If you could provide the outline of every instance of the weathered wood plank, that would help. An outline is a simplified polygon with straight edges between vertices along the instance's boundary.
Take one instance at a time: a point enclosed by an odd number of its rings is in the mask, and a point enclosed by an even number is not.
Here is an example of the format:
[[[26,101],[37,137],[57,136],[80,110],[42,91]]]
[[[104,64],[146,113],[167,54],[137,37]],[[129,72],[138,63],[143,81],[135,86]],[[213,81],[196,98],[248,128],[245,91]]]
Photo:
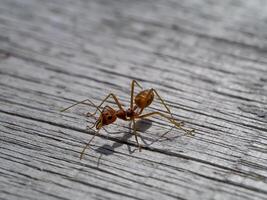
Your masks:
[[[267,84],[266,51],[267,9],[265,1],[248,1],[244,2],[230,1],[216,2],[204,1],[76,1],[0,0],[0,136],[1,140],[0,199],[108,199],[239,199],[267,199],[267,136]],[[159,135],[170,128],[170,124],[154,118],[151,126],[141,134],[144,142],[148,144],[140,153],[136,150],[135,141],[131,134],[127,123],[119,122],[108,128],[113,134],[103,133],[93,141],[92,148],[86,152],[85,160],[79,161],[78,156],[83,146],[93,133],[85,131],[87,122],[80,108],[67,113],[59,113],[60,109],[76,101],[88,98],[98,102],[111,91],[117,94],[121,102],[127,106],[129,102],[129,86],[132,79],[138,79],[143,86],[156,88],[170,106],[176,118],[186,121],[187,125],[196,129],[195,137],[184,136],[182,132],[174,130],[169,134],[169,140],[156,141]],[[151,109],[165,111],[159,103],[154,103]]]

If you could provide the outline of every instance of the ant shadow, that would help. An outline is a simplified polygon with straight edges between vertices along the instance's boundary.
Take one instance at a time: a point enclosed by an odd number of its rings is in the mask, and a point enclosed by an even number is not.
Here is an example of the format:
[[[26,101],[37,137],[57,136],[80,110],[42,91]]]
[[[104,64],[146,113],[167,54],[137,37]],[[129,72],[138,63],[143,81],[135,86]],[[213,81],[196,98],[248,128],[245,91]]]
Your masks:
[[[94,150],[99,153],[100,153],[100,157],[98,159],[97,166],[99,166],[100,161],[103,155],[107,156],[113,154],[115,149],[125,144],[126,143],[122,143],[125,142],[133,136],[132,129],[132,124],[130,121],[129,126],[129,131],[124,134],[120,140],[122,142],[116,142],[116,141],[111,145],[105,144]],[[152,125],[152,121],[147,119],[143,119],[136,121],[136,130],[143,133],[147,131]],[[132,150],[130,145],[128,144],[127,143],[127,147],[130,154],[134,153],[139,148],[136,148]],[[147,144],[147,143],[141,135],[139,134],[140,137],[146,146]],[[111,134],[119,133],[121,132],[112,132],[112,133],[106,130],[105,131]],[[150,143],[149,145],[151,145]]]
[[[133,148],[132,150],[132,145],[128,144],[127,141],[129,139],[133,136],[132,124],[130,121],[129,126],[129,131],[124,133],[124,134],[117,143],[117,141],[116,141],[112,144],[114,145],[105,144],[94,150],[99,153],[100,153],[100,155],[97,162],[97,167],[99,167],[100,161],[103,155],[108,156],[114,153],[114,150],[119,147],[126,144],[129,152],[129,154],[133,154],[134,152],[138,151],[138,147]],[[156,139],[151,139],[150,137],[146,137],[141,134],[137,135],[142,141],[144,145],[143,147],[148,147],[155,143],[160,141],[161,142],[167,140],[172,140],[180,137],[183,135],[179,135],[172,137],[168,137],[160,136]],[[145,133],[152,125],[152,121],[148,119],[141,119],[137,121],[136,122],[136,129],[138,132]],[[118,134],[122,132],[110,132],[105,129],[106,132],[110,134]],[[173,127],[166,132],[163,134],[165,135],[172,131]]]

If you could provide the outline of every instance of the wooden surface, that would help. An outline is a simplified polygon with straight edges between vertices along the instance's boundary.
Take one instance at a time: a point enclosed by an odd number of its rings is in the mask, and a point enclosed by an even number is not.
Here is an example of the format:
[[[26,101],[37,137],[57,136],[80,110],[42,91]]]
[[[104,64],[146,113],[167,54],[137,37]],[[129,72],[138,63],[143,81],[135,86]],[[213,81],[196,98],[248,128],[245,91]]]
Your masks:
[[[0,0],[0,177],[0,200],[58,199],[67,200],[102,199],[221,199],[267,199],[267,4],[266,0],[228,1],[190,0],[143,0],[76,0]],[[86,125],[91,125],[95,119],[85,117],[84,113],[94,109],[82,106],[65,113],[60,113],[59,110],[77,101],[89,98],[98,104],[110,91],[117,94],[121,102],[128,107],[130,96],[130,81],[135,78],[146,88],[156,88],[170,107],[176,119],[185,121],[187,126],[196,129],[196,135],[191,137],[178,130],[172,130],[166,137],[157,142],[158,136],[170,128],[170,124],[158,118],[142,122],[139,128],[142,136],[142,143],[147,146],[139,153],[128,123],[121,121],[107,128],[110,134],[104,131],[93,141],[91,149],[87,151],[83,160],[79,161],[79,153],[93,133],[86,131]],[[157,101],[148,111],[159,110],[164,112],[164,108]]]

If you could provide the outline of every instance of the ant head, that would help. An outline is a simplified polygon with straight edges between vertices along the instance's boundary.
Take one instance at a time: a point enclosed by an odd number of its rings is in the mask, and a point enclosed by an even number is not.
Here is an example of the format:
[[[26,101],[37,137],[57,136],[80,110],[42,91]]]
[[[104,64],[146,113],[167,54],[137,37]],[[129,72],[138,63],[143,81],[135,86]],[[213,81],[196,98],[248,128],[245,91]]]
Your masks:
[[[96,123],[96,129],[100,129],[103,126],[111,124],[115,121],[116,121],[117,117],[116,115],[116,111],[110,107],[105,107],[102,112]]]

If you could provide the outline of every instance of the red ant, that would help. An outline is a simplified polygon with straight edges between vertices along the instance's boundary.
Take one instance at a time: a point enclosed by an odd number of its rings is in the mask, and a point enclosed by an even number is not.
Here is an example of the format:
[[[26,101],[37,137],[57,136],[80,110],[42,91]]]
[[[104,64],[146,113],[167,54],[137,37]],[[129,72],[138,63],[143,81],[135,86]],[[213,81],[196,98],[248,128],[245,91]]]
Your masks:
[[[88,127],[93,130],[94,126],[97,130],[94,135],[89,141],[83,149],[80,155],[80,159],[82,159],[85,151],[89,146],[94,137],[99,133],[100,129],[107,125],[114,123],[116,120],[118,118],[125,121],[133,121],[133,127],[135,139],[140,151],[141,151],[141,146],[138,141],[136,129],[136,119],[140,119],[155,115],[158,115],[166,119],[170,122],[177,128],[182,130],[189,134],[193,135],[194,130],[189,130],[182,127],[184,124],[183,122],[179,122],[179,123],[175,121],[172,114],[164,101],[160,96],[156,90],[152,88],[151,89],[143,90],[134,97],[134,90],[135,84],[142,89],[136,80],[133,80],[131,86],[131,97],[130,108],[126,110],[121,106],[123,105],[119,102],[117,97],[112,93],[111,93],[101,102],[99,106],[96,106],[93,102],[88,99],[78,102],[60,111],[63,112],[79,104],[92,105],[96,107],[96,111],[93,113],[87,113],[87,116],[94,116],[99,110],[100,115],[92,127]],[[153,102],[155,94],[170,115],[170,117],[160,112],[153,112],[145,114],[142,114],[145,108],[146,108]],[[101,111],[100,108],[103,104],[109,97],[112,97],[119,109],[115,110],[109,106],[105,106]],[[168,131],[160,137],[163,137]],[[91,103],[89,104],[85,102]]]

